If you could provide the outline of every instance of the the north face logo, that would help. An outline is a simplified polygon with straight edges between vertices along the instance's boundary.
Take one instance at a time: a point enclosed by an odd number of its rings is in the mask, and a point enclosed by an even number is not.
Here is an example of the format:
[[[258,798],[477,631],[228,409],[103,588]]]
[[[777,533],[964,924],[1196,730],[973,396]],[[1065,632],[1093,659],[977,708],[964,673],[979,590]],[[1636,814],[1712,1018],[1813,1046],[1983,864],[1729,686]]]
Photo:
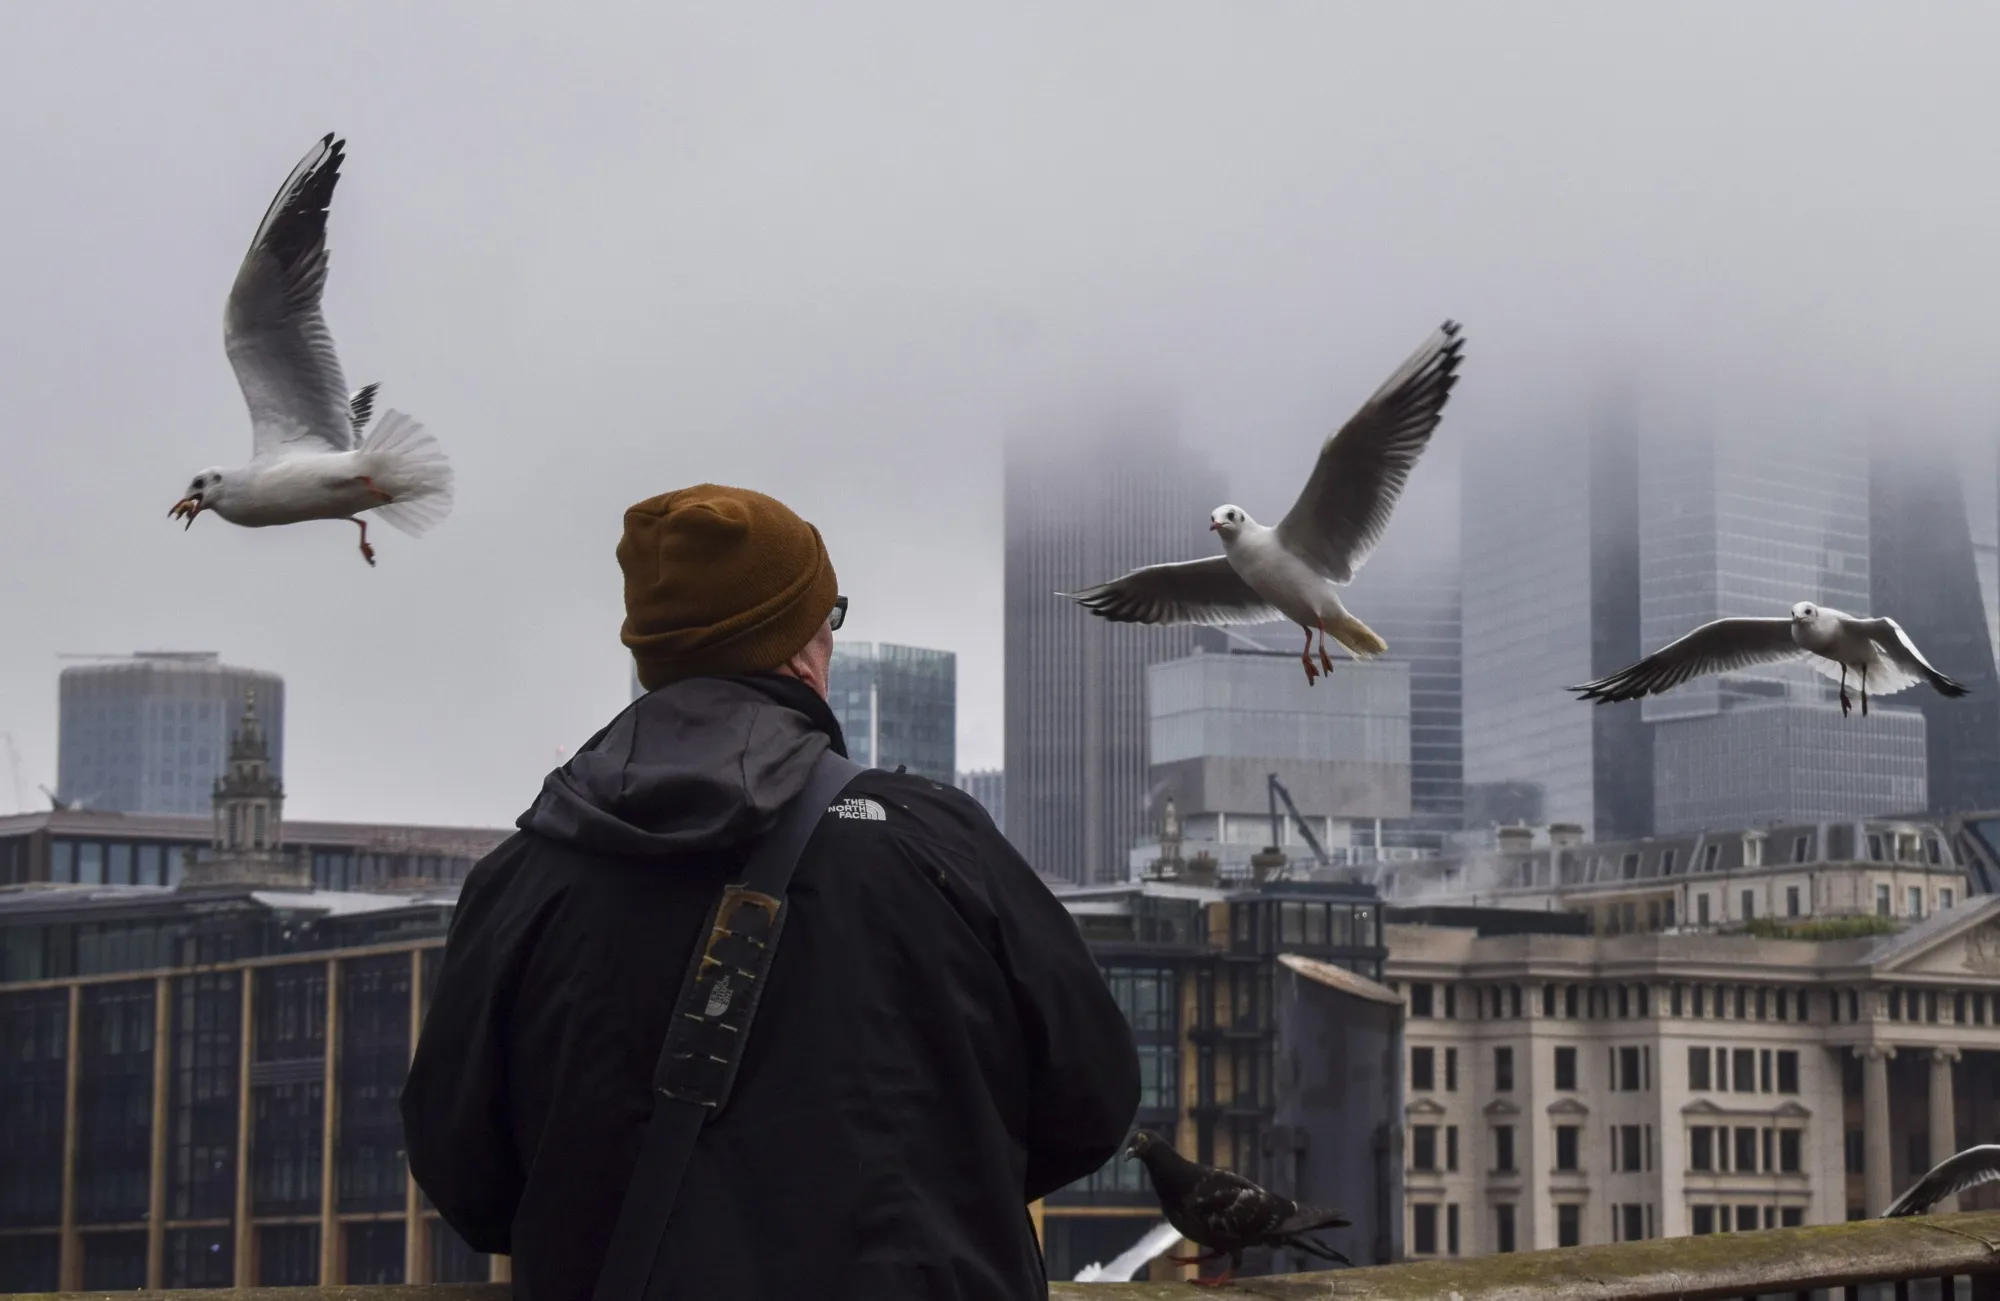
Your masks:
[[[886,821],[886,811],[882,805],[870,799],[862,798],[848,798],[831,807],[830,811],[843,819],[858,820]]]
[[[726,974],[712,986],[702,1015],[709,1018],[717,1017],[728,1009],[732,993],[730,977]]]

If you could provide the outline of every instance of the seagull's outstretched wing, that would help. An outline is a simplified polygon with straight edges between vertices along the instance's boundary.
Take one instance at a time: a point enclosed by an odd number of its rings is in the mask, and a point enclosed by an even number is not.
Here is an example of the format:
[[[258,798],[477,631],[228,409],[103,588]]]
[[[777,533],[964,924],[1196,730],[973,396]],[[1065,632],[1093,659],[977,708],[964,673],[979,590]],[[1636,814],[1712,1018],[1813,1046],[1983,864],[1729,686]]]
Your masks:
[[[1699,676],[1790,660],[1805,654],[1792,639],[1790,618],[1724,618],[1705,624],[1618,673],[1568,690],[1579,692],[1582,699],[1608,703],[1661,693]]]
[[[1882,1213],[1883,1219],[1927,1214],[1940,1201],[1970,1188],[2000,1179],[2000,1145],[1982,1145],[1970,1148],[1944,1160],[1898,1198]]]
[[[255,459],[263,460],[303,451],[345,451],[354,446],[353,413],[335,349],[320,308],[328,264],[325,236],[328,209],[343,156],[343,143],[329,133],[299,162],[266,211],[237,274],[225,310],[225,346],[251,414]]]
[[[1226,557],[1218,556],[1196,561],[1161,564],[1137,569],[1115,580],[1071,593],[1062,593],[1103,618],[1115,622],[1218,625],[1260,623],[1279,618],[1279,612],[1248,586],[1229,564]]]
[[[1896,677],[1883,685],[1877,686],[1872,666],[1868,687],[1872,693],[1887,694],[1926,681],[1943,696],[1955,698],[1968,694],[1967,688],[1934,668],[1917,649],[1913,642],[1893,618],[1883,617],[1854,621],[1855,626],[1864,633],[1879,650],[1881,659],[1898,672]]]
[[[1458,323],[1447,321],[1374,393],[1336,434],[1326,441],[1301,495],[1275,529],[1280,542],[1336,584],[1350,582],[1377,544],[1413,468],[1436,428],[1456,376],[1463,346]]]

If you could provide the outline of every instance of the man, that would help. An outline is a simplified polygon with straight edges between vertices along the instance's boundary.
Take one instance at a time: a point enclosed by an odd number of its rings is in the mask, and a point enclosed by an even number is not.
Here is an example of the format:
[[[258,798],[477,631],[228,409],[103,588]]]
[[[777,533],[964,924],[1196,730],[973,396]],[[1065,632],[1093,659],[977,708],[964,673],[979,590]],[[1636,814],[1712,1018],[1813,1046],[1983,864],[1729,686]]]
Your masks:
[[[646,693],[548,779],[514,835],[468,875],[402,1101],[411,1172],[445,1218],[477,1250],[512,1255],[514,1286],[525,1301],[587,1301],[598,1276],[651,1107],[650,1078],[693,947],[723,886],[826,747],[846,751],[825,697],[833,631],[845,610],[819,531],[764,494],[703,484],[632,506],[617,553],[626,580],[624,637]],[[1015,1299],[1047,1295],[1026,1204],[1094,1170],[1117,1153],[1138,1105],[1138,1067],[1129,1030],[1069,916],[968,795],[915,776],[866,770],[819,821],[792,877],[787,919],[728,1105],[701,1131],[651,1278],[649,1296],[714,1301],[827,1298]]]

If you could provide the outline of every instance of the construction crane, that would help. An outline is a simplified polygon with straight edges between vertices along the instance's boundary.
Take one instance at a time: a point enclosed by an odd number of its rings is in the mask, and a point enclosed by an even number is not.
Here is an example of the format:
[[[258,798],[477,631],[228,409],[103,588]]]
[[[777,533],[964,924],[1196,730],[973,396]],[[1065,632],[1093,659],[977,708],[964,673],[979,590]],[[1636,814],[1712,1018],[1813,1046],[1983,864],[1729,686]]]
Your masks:
[[[1282,823],[1277,806],[1281,800],[1300,832],[1303,839],[1312,852],[1319,866],[1323,868],[1332,866],[1329,857],[1296,805],[1288,790],[1274,773],[1269,773],[1267,779],[1272,837],[1272,852],[1276,853],[1282,841]]]

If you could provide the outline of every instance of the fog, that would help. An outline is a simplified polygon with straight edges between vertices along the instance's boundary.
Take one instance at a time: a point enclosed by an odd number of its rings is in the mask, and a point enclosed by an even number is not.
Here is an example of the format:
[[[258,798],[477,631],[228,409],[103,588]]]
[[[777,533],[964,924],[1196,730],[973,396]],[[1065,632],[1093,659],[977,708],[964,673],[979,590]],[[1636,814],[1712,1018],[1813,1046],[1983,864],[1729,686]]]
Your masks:
[[[1976,447],[1994,432],[1995,172],[1987,135],[2000,114],[2000,8],[1959,4],[1113,3],[620,6],[15,5],[1,49],[0,360],[9,508],[0,513],[0,726],[20,747],[25,784],[54,783],[57,653],[202,648],[288,679],[288,812],[301,816],[505,824],[529,801],[544,770],[623,705],[628,682],[614,550],[625,505],[703,479],[769,490],[822,527],[852,606],[844,636],[946,648],[959,654],[961,767],[997,765],[1002,751],[1000,438],[1057,408],[1137,395],[1230,468],[1232,496],[1266,520],[1290,505],[1320,440],[1445,317],[1466,323],[1466,357],[1440,442],[1514,437],[1611,377],[1806,421],[1857,419]],[[454,515],[421,541],[381,527],[372,571],[342,522],[248,531],[205,516],[185,535],[165,514],[195,470],[248,456],[248,418],[220,344],[222,301],[257,220],[293,163],[328,129],[349,142],[331,219],[327,315],[349,379],[426,423],[457,467]],[[1189,555],[1214,545],[1194,520]]]

